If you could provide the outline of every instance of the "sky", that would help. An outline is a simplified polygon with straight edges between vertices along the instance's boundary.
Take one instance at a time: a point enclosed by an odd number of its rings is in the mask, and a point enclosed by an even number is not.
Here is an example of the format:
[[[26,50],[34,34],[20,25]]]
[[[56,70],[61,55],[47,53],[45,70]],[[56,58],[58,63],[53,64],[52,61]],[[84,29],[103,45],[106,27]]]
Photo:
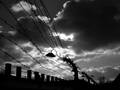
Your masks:
[[[95,80],[101,76],[105,76],[108,79],[112,80],[119,74],[120,70],[120,31],[119,32],[120,26],[120,0],[70,0],[72,1],[64,0],[43,0],[45,5],[47,8],[50,14],[53,19],[52,23],[49,17],[37,11],[41,8],[39,0],[34,1],[34,0],[29,1],[29,0],[24,1],[22,0],[2,0],[9,9],[8,11],[1,3],[0,6],[0,67],[3,67],[4,64],[8,62],[12,63],[15,66],[22,64],[23,69],[26,69],[25,65],[34,71],[64,78],[71,77],[73,76],[73,72],[71,72],[71,68],[66,64],[68,63],[62,61],[61,57],[69,56],[74,63],[78,66],[81,71],[85,71],[90,75],[94,75]],[[54,53],[57,57],[50,58],[45,55],[50,52]],[[49,30],[49,27],[55,27],[57,31],[53,30]],[[9,25],[6,24],[1,18],[5,20]],[[10,55],[16,59],[17,60],[13,60]],[[10,56],[8,56],[4,52],[8,53]],[[35,16],[32,12],[36,12]],[[14,14],[15,18],[12,18]],[[21,64],[17,63],[20,62]]]

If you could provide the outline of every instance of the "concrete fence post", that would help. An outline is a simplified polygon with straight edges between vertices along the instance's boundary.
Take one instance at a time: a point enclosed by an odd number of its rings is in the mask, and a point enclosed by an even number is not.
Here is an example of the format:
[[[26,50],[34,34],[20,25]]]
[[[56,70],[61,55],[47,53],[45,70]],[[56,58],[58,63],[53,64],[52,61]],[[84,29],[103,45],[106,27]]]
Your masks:
[[[41,81],[45,82],[45,74],[41,74]]]
[[[46,81],[49,82],[50,82],[50,76],[48,74],[46,77]]]
[[[31,79],[32,77],[32,70],[27,70],[27,79]]]
[[[22,68],[19,66],[17,66],[16,71],[16,76],[17,78],[21,78]]]
[[[10,63],[6,63],[5,66],[5,76],[11,76],[11,64]]]
[[[39,80],[40,78],[39,72],[34,72],[35,77],[34,75],[35,80]]]
[[[55,77],[51,76],[51,82],[54,82],[54,78]]]

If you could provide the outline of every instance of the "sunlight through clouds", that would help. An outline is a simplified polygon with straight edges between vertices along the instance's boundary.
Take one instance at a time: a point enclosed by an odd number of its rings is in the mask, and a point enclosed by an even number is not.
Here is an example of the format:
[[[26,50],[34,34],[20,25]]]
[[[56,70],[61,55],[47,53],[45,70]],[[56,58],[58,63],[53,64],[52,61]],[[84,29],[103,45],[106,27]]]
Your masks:
[[[24,1],[20,1],[19,3],[12,6],[11,9],[15,12],[17,12],[24,11],[24,10],[30,13],[32,9],[33,10],[36,10],[37,9],[35,5],[32,5]]]
[[[74,34],[73,33],[68,35],[67,35],[64,33],[54,33],[53,31],[53,36],[55,37],[59,36],[60,39],[66,41],[72,41],[70,42],[74,41]]]

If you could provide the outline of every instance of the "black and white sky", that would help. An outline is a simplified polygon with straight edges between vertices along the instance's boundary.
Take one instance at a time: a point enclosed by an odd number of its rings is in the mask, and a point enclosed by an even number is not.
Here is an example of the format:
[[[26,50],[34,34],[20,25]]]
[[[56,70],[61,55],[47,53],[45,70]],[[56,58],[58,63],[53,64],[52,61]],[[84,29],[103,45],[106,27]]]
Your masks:
[[[71,69],[70,67],[57,56],[54,58],[49,58],[44,55],[52,51],[55,55],[57,51],[57,53],[60,57],[67,55],[74,61],[81,70],[85,71],[89,74],[94,74],[96,79],[101,76],[105,76],[109,79],[113,79],[119,74],[120,70],[120,29],[120,0],[70,0],[72,1],[64,0],[43,0],[50,14],[53,19],[53,22],[50,22],[50,18],[37,12],[36,16],[32,16],[33,11],[36,11],[42,8],[39,4],[39,0],[25,0],[27,1],[19,0],[0,0],[8,7],[10,11],[16,18],[18,22],[15,21],[15,20],[6,8],[0,3],[0,17],[7,21],[11,25],[16,29],[14,29],[5,24],[1,19],[0,22],[0,49],[8,53],[21,63],[29,66],[32,70],[47,74],[54,75],[61,77],[65,77],[72,76]],[[1,68],[4,63],[9,62],[15,65],[19,64],[1,51],[0,52],[0,62]],[[60,47],[60,45],[56,45],[50,40],[53,40],[58,37],[62,43],[63,47]],[[51,26],[55,26],[57,31],[57,35],[53,30],[50,34],[48,25]],[[33,57],[38,61],[41,65],[40,65],[33,60],[29,55]],[[34,45],[35,42],[41,51],[41,52],[37,50]],[[21,46],[26,52],[27,50],[28,55],[20,49]],[[13,42],[9,40],[16,42],[20,47],[16,46]],[[29,42],[31,41],[26,37],[29,37],[34,43]],[[5,38],[1,37],[2,34]],[[54,50],[50,47],[54,47]]]

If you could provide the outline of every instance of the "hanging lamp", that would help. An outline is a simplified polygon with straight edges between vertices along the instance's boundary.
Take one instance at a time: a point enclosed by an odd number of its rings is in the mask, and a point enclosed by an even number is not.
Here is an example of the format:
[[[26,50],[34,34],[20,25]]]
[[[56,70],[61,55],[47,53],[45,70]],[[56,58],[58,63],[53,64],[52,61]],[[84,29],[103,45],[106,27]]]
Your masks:
[[[56,57],[53,53],[49,53],[45,55],[48,57]]]

